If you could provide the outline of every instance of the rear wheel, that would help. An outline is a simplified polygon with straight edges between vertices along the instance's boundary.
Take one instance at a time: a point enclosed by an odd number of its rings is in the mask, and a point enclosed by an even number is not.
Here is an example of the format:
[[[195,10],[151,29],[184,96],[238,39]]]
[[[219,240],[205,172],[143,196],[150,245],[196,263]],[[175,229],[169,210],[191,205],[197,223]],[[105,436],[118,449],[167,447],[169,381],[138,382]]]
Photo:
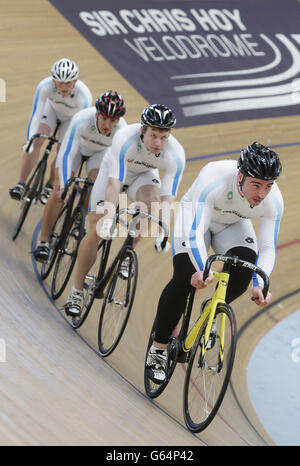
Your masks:
[[[136,253],[132,248],[128,247],[121,256],[114,271],[107,287],[100,315],[98,330],[98,343],[99,351],[102,356],[109,356],[117,346],[122,336],[127,324],[134,300],[138,275],[138,265]],[[124,273],[122,263],[126,258],[128,266],[128,276]]]
[[[184,416],[187,427],[193,432],[199,432],[205,429],[211,422],[217,413],[226,392],[233,366],[235,354],[237,337],[235,316],[233,311],[229,305],[220,304],[217,308],[214,322],[206,348],[204,350],[204,337],[207,321],[200,330],[192,349],[185,378],[184,391]],[[225,344],[222,340],[222,328],[225,328]]]
[[[80,207],[74,211],[68,230],[62,239],[59,246],[52,279],[51,292],[53,299],[56,299],[61,296],[70,278],[77,256],[79,245],[84,234],[85,214],[84,209]]]

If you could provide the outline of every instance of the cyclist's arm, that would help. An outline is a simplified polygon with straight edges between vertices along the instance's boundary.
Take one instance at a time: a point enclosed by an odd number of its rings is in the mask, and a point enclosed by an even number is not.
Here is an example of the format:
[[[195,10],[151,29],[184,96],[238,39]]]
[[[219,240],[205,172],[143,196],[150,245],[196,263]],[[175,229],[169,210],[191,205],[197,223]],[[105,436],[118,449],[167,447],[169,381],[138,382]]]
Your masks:
[[[72,171],[72,167],[76,158],[80,157],[80,153],[79,149],[80,145],[80,129],[77,124],[76,115],[71,121],[70,125],[63,139],[57,158],[56,162],[56,166],[59,172],[60,188],[63,189],[71,175]]]
[[[276,259],[276,250],[281,218],[283,213],[283,204],[281,196],[278,196],[275,200],[271,198],[266,206],[266,214],[261,218],[257,237],[258,247],[258,254],[257,265],[269,276],[270,276],[274,267]],[[253,286],[264,286],[261,277],[254,275]]]
[[[37,87],[33,100],[33,104],[32,111],[28,125],[27,130],[27,141],[36,133],[37,133],[40,122],[41,122],[42,112],[47,99],[52,91],[52,79],[46,78],[41,81]]]
[[[165,171],[164,176],[162,181],[161,192],[162,197],[170,196],[175,197],[177,194],[178,190],[183,174],[185,166],[185,154],[183,148],[178,144],[175,149],[173,148],[169,150],[166,155],[165,166]]]

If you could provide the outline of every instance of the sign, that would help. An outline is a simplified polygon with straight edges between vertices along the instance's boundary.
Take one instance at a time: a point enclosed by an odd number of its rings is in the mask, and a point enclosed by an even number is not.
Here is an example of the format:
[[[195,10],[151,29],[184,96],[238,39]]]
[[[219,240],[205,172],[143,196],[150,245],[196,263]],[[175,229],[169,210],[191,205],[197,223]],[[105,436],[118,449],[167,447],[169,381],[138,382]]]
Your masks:
[[[300,114],[300,3],[296,0],[181,0],[148,0],[113,0],[105,4],[96,0],[64,2],[60,0],[49,0],[80,32],[150,104],[161,103],[171,106],[175,112],[178,127],[288,115]]]

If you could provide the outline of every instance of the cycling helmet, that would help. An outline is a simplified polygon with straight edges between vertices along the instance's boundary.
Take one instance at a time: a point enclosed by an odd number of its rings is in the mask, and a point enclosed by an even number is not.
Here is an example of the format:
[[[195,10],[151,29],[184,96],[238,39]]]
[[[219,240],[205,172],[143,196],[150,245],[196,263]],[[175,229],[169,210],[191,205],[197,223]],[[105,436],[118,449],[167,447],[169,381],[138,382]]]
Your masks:
[[[142,125],[151,126],[160,128],[165,129],[169,129],[173,127],[176,123],[176,119],[174,114],[172,110],[168,107],[164,105],[160,104],[154,104],[145,108],[141,116],[141,121]]]
[[[96,101],[95,105],[97,112],[108,118],[114,119],[120,117],[124,115],[126,111],[126,107],[123,99],[119,93],[111,91],[111,90],[104,93],[100,94]]]
[[[75,62],[67,58],[63,58],[59,60],[52,66],[51,73],[52,77],[59,82],[69,82],[74,80],[77,79],[78,75],[79,75],[79,71],[78,67]]]
[[[238,160],[238,169],[242,172],[244,176],[249,176],[260,179],[265,180],[272,180],[276,179],[280,176],[282,169],[281,163],[277,154],[268,147],[264,146],[258,142],[254,142],[254,143],[242,150]]]

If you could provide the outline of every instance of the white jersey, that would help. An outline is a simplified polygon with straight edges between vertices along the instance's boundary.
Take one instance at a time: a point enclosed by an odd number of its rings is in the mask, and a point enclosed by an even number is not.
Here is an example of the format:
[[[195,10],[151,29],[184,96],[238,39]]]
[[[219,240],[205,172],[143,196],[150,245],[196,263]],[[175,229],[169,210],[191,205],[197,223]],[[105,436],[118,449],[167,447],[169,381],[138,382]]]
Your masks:
[[[183,148],[179,142],[170,134],[166,145],[161,153],[156,155],[150,152],[146,147],[141,138],[141,124],[131,124],[119,132],[117,137],[113,141],[112,147],[105,157],[109,157],[110,161],[109,177],[116,178],[121,182],[126,184],[126,176],[132,174],[141,174],[151,170],[160,169],[164,169],[164,176],[160,192],[162,196],[176,196],[185,166],[185,153]]]
[[[72,119],[67,132],[62,143],[57,157],[56,166],[59,170],[60,184],[63,188],[70,177],[73,167],[78,165],[75,161],[79,157],[80,159],[82,155],[91,157],[95,154],[99,154],[99,161],[98,168],[100,168],[101,161],[107,149],[111,146],[113,138],[117,131],[128,125],[122,116],[109,135],[104,135],[100,133],[97,126],[96,111],[96,107],[91,107],[77,113]]]
[[[47,77],[41,81],[37,87],[34,97],[33,102],[32,114],[31,115],[27,130],[27,141],[37,132],[39,124],[42,120],[43,112],[46,103],[50,103],[57,116],[57,119],[63,122],[72,118],[74,114],[81,110],[89,107],[92,103],[92,95],[88,87],[81,81],[77,80],[71,92],[68,96],[64,97],[58,93],[52,77]]]
[[[232,160],[212,162],[204,167],[188,191],[181,200],[181,206],[184,214],[180,223],[184,223],[185,241],[189,255],[197,270],[203,270],[207,255],[207,248],[205,244],[205,234],[209,230],[212,235],[217,235],[226,229],[233,231],[228,226],[235,224],[243,219],[260,218],[259,229],[257,237],[258,254],[257,265],[263,269],[270,276],[275,262],[277,240],[281,218],[283,213],[283,200],[280,190],[275,182],[265,199],[257,206],[251,206],[247,200],[240,195],[237,185],[237,162]]]

